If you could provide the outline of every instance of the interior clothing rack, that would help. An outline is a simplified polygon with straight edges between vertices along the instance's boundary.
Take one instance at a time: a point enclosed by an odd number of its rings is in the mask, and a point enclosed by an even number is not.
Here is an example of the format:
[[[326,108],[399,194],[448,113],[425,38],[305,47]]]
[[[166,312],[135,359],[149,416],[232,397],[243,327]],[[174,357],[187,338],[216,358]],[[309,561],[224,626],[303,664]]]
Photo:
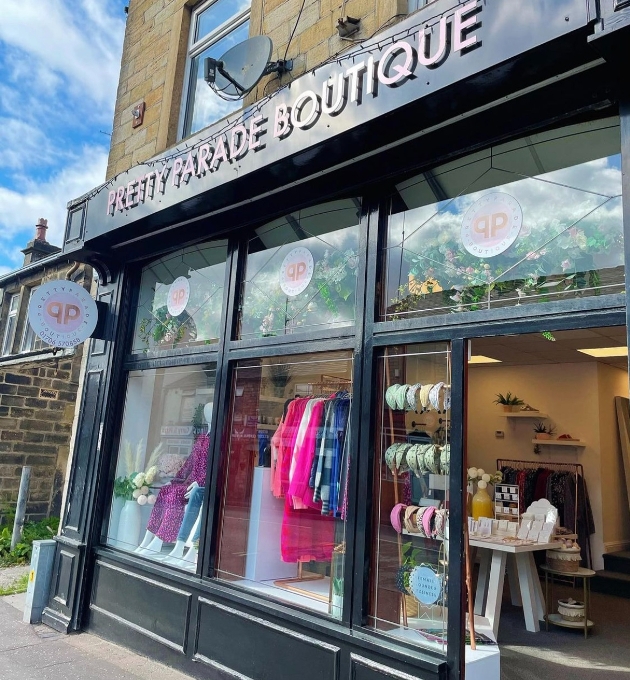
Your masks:
[[[584,485],[584,479],[583,465],[578,463],[570,463],[539,461],[534,461],[516,460],[499,458],[497,461],[497,470],[501,471],[503,467],[511,467],[518,470],[532,469],[536,470],[541,468],[560,472],[564,471],[573,473],[575,477],[575,494],[576,512],[575,521],[573,529],[575,535],[577,533],[578,512],[577,514],[578,501],[580,490],[580,478]],[[585,547],[588,553],[589,563],[591,563],[590,546],[589,541]],[[523,512],[527,509],[523,507]]]

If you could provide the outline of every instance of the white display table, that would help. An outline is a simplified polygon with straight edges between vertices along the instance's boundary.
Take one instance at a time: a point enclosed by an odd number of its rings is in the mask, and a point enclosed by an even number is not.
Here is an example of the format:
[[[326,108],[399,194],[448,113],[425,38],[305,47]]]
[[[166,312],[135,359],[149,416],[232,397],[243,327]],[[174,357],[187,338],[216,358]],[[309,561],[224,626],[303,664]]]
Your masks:
[[[483,616],[488,622],[496,638],[498,634],[505,573],[507,565],[512,604],[523,607],[526,629],[531,632],[538,632],[540,628],[540,621],[544,621],[545,609],[545,601],[532,552],[558,547],[556,543],[517,545],[491,542],[480,538],[470,537],[470,546],[480,549],[480,568],[475,599],[475,614]]]

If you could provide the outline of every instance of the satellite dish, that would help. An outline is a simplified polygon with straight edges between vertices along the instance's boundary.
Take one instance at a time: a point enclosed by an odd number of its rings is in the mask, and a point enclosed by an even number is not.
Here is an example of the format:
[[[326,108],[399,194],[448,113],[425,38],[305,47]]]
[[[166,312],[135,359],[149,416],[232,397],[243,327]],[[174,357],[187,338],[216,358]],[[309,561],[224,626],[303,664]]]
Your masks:
[[[273,46],[271,39],[266,36],[255,36],[232,47],[218,60],[209,57],[204,60],[204,79],[217,95],[228,100],[239,100],[253,90],[263,76],[276,72],[282,74],[292,70],[292,60],[280,60],[276,62],[270,62]]]

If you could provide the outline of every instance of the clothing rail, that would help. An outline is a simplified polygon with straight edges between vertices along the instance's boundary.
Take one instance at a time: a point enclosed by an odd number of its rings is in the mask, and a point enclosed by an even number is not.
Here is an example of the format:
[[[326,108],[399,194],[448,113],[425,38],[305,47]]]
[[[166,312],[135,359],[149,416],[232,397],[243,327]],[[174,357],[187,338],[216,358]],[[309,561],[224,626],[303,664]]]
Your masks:
[[[539,468],[561,472],[562,471],[573,472],[575,475],[575,492],[576,514],[574,528],[574,533],[577,534],[578,513],[577,513],[579,490],[579,483],[580,477],[584,483],[583,465],[578,463],[567,463],[555,462],[515,460],[498,458],[497,461],[497,470],[501,471],[503,467],[511,467],[518,470],[533,469],[539,469]],[[584,548],[590,552],[590,544]]]
[[[536,469],[541,468],[550,469],[556,471],[573,471],[583,475],[583,468],[582,464],[576,463],[567,463],[540,461],[530,461],[506,459],[499,458],[501,459],[497,459],[497,470],[500,470],[504,466],[508,466],[517,469]]]

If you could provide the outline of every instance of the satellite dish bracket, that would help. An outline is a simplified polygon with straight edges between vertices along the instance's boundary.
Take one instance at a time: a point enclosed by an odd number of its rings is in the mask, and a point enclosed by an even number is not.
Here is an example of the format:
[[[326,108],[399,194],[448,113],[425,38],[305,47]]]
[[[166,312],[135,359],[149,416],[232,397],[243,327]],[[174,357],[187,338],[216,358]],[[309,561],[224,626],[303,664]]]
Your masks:
[[[268,63],[263,72],[263,75],[269,75],[275,73],[282,75],[293,70],[293,59],[286,60],[282,59],[277,61]]]
[[[220,97],[229,101],[235,101],[244,97],[253,90],[262,77],[275,73],[282,75],[293,69],[293,60],[282,59],[277,61],[269,61],[273,48],[271,40],[266,36],[256,36],[230,48],[219,60],[208,56],[203,60],[204,74],[204,79],[210,88]]]

